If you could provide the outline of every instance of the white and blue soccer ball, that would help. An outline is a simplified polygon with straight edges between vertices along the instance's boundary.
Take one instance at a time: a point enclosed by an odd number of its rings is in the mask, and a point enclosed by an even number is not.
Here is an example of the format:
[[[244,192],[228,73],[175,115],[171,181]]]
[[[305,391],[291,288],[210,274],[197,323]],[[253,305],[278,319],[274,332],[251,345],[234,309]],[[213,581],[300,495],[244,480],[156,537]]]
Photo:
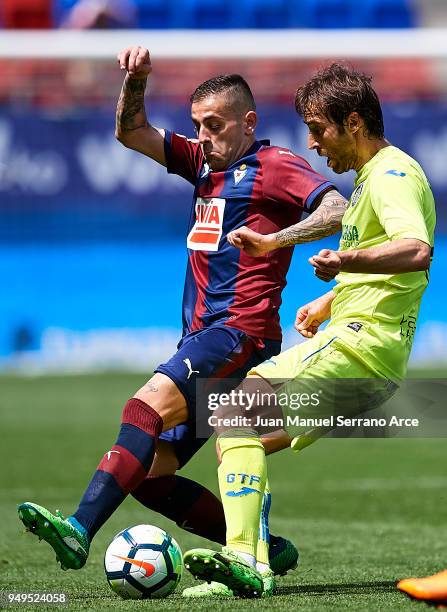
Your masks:
[[[106,576],[111,588],[124,599],[135,599],[158,598],[164,597],[173,592],[180,581],[183,569],[182,552],[176,541],[166,531],[151,525],[138,525],[124,530],[117,534],[105,552],[104,564]]]

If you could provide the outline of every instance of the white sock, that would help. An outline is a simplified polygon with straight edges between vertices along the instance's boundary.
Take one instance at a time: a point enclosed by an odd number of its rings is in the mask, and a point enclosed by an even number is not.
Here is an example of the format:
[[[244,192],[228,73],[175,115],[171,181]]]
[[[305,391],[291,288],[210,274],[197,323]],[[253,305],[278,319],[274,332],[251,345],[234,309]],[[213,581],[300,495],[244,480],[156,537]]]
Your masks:
[[[256,569],[262,574],[271,569],[269,565],[262,562],[257,561],[256,564]]]
[[[243,552],[236,550],[233,551],[238,554],[241,558],[245,560],[251,567],[256,568],[256,558],[252,555],[248,553]]]

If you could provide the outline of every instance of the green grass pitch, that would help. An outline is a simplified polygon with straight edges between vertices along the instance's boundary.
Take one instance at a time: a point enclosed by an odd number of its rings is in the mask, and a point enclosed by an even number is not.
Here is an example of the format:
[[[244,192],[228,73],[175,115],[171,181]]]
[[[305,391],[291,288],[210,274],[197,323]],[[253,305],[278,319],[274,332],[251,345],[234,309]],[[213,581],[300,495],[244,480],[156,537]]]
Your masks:
[[[269,459],[272,496],[271,531],[293,539],[300,549],[301,561],[297,570],[278,581],[279,593],[270,600],[224,600],[217,604],[221,610],[257,609],[262,610],[424,610],[425,604],[411,601],[395,589],[395,580],[408,575],[424,575],[447,567],[447,498],[446,445],[443,439],[419,440],[325,439],[296,456],[287,450]],[[26,378],[0,376],[1,436],[0,543],[0,589],[21,592],[67,592],[71,600],[68,610],[208,610],[213,603],[182,600],[180,588],[194,585],[194,580],[186,573],[177,592],[165,600],[126,602],[115,596],[106,583],[103,570],[103,554],[112,537],[121,529],[139,523],[153,523],[170,531],[184,550],[206,542],[178,528],[171,522],[142,508],[132,499],[127,499],[94,540],[87,566],[81,571],[62,572],[56,564],[54,553],[47,545],[24,533],[16,512],[17,503],[28,500],[68,513],[74,510],[84,488],[102,455],[114,441],[122,405],[145,380],[142,376],[126,374],[105,374],[85,376]],[[183,472],[217,491],[216,464],[213,445],[207,445]],[[54,606],[35,605],[32,609],[55,610]]]

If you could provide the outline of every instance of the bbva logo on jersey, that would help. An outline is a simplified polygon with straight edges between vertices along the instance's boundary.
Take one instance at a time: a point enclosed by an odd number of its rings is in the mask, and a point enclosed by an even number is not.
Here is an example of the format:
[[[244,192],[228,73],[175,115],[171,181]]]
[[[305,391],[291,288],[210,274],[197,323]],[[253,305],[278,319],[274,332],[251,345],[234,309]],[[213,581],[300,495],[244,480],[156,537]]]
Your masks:
[[[209,198],[209,199],[197,197],[195,207],[196,219],[194,225],[189,234],[187,240],[187,247],[192,250],[213,251],[217,251],[222,233],[225,204],[225,199],[219,198]]]

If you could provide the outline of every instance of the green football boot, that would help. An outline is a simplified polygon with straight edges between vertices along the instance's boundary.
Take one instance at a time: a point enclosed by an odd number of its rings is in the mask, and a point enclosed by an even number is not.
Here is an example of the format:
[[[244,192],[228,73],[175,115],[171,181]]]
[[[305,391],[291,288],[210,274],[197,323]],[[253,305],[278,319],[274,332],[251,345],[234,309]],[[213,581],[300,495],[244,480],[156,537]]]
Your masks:
[[[204,583],[184,589],[182,593],[182,597],[189,598],[229,598],[234,597],[233,591],[223,584],[218,582],[213,582],[209,583],[205,582]]]
[[[193,549],[184,553],[184,560],[185,568],[191,572],[195,577],[200,578],[208,582],[218,582],[225,585],[232,591],[235,596],[246,597],[261,597],[263,590],[263,582],[261,574],[234,551],[224,546],[220,552],[207,549]]]
[[[269,559],[270,567],[274,574],[282,576],[288,573],[287,572],[296,568],[298,564],[299,552],[292,542],[281,537],[272,537],[269,546]]]
[[[271,597],[275,593],[276,589],[276,583],[274,573],[271,569],[267,569],[261,573],[263,583],[263,587],[262,598]]]
[[[186,598],[203,598],[229,598],[234,597],[233,591],[223,584],[218,582],[213,582],[209,583],[205,582],[196,586],[184,589],[182,596]],[[273,573],[270,569],[265,572],[261,572],[263,587],[262,597],[268,597],[274,594],[276,589],[276,585]]]
[[[26,502],[18,505],[18,513],[20,519],[28,530],[39,537],[39,540],[45,540],[54,550],[56,554],[56,560],[60,563],[63,570],[70,569],[80,569],[85,563],[87,559],[89,550],[89,541],[85,534],[78,529],[57,510],[55,515],[51,514],[48,510],[41,506],[30,502]]]

